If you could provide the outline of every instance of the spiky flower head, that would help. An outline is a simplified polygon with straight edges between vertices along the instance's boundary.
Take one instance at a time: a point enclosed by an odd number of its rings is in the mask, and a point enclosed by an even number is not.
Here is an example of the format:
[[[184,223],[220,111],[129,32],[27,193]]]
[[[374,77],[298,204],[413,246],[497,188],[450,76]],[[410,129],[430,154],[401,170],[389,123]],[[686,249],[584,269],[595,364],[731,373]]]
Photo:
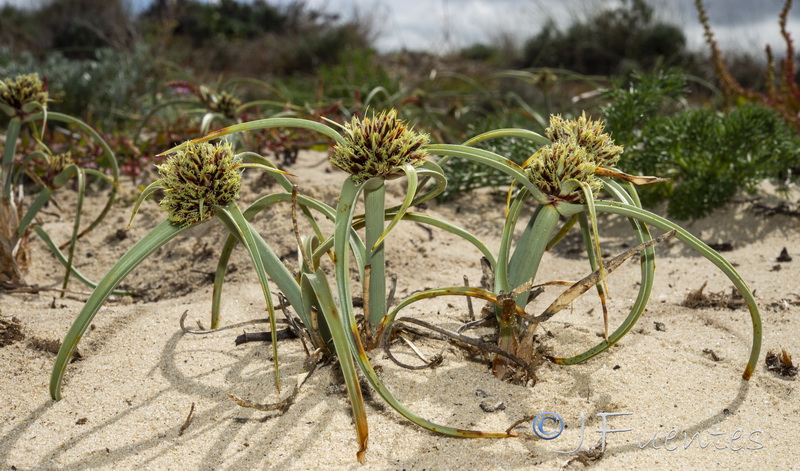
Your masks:
[[[32,74],[20,75],[0,81],[0,104],[4,105],[12,115],[22,116],[31,112],[39,108],[45,108],[48,98],[48,93],[45,86],[37,73]]]
[[[67,151],[67,152],[62,153],[51,156],[48,160],[43,179],[46,184],[51,187],[55,185],[55,178],[66,168],[74,163],[71,152]]]
[[[579,185],[586,182],[594,195],[602,186],[602,182],[595,174],[596,165],[589,157],[585,148],[575,145],[574,140],[557,141],[538,150],[529,161],[526,169],[528,176],[532,183],[553,199],[573,203],[579,203],[584,201],[584,194]]]
[[[345,124],[343,134],[346,143],[334,146],[331,161],[334,165],[349,173],[356,182],[362,182],[374,177],[388,178],[398,175],[400,167],[406,164],[410,164],[415,167],[422,164],[428,152],[420,148],[429,142],[429,134],[415,132],[407,126],[406,122],[397,118],[397,110],[382,111],[378,116],[373,113],[371,118],[366,116],[362,118],[354,117],[351,122]]]
[[[236,111],[241,104],[241,100],[231,93],[226,91],[215,91],[206,86],[201,86],[195,92],[207,108],[222,114],[226,117],[232,119],[236,118]]]
[[[191,142],[170,156],[164,164],[157,166],[165,194],[160,203],[162,207],[169,215],[169,219],[172,223],[182,227],[196,224],[209,220],[214,214],[217,207],[229,205],[238,198],[241,184],[241,160],[235,157],[231,145],[227,143],[213,144],[205,143],[195,144]]]
[[[221,91],[217,96],[216,104],[215,104],[217,112],[218,111],[228,118],[233,119],[236,117],[236,112],[242,101],[232,94],[226,91]]]
[[[604,124],[600,121],[587,118],[585,112],[578,118],[571,120],[565,120],[559,115],[551,115],[550,124],[545,133],[552,142],[574,140],[575,144],[586,149],[587,154],[599,167],[610,168],[615,166],[623,150],[621,146],[615,145],[610,135],[604,132]]]

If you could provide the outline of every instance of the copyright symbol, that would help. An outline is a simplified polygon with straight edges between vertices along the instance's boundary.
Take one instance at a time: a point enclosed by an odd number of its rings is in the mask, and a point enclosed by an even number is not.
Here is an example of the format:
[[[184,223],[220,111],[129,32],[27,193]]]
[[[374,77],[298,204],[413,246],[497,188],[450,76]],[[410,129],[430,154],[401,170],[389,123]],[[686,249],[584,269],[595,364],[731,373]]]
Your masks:
[[[564,423],[562,419],[558,414],[550,412],[543,412],[535,417],[532,423],[533,432],[540,438],[546,440],[551,440],[558,437],[564,431]],[[553,422],[552,426],[557,427],[557,430],[548,431],[544,429],[545,422],[549,421]]]

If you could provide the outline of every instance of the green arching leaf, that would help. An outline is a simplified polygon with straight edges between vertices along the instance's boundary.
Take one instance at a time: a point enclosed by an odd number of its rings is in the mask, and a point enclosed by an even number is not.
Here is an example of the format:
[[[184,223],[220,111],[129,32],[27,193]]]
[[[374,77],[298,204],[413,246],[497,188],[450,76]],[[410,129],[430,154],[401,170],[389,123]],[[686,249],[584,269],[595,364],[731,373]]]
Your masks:
[[[411,205],[413,198],[417,190],[418,178],[415,168],[409,164],[406,164],[401,167],[408,179],[408,185],[405,198],[400,206],[396,215],[382,233],[372,248],[374,250],[377,245],[382,243],[385,238],[393,228],[394,228]]]
[[[142,203],[149,197],[157,191],[163,189],[163,184],[160,180],[156,180],[147,186],[139,195],[134,203],[130,219],[127,225],[129,229]]]
[[[119,168],[117,159],[113,151],[98,132],[81,120],[68,115],[47,110],[46,114],[40,113],[31,116],[31,121],[45,118],[49,120],[75,125],[79,127],[102,147],[109,161],[109,165],[111,170],[113,183],[105,206],[94,220],[77,235],[79,239],[97,227],[109,212],[114,203],[119,186]]]
[[[544,205],[533,216],[519,241],[509,262],[508,275],[508,287],[506,291],[510,291],[534,278],[538,271],[542,256],[559,222],[559,213],[553,205]],[[529,294],[528,289],[515,298],[518,306],[522,307],[526,305]]]
[[[194,143],[206,142],[218,138],[231,134],[256,130],[267,129],[281,127],[290,127],[307,129],[318,132],[341,144],[344,144],[343,137],[330,127],[320,123],[308,120],[296,118],[268,118],[234,125],[214,131],[207,135],[190,141]],[[174,152],[186,145],[185,143],[158,154],[165,155]]]
[[[50,396],[55,400],[61,400],[61,385],[66,368],[76,347],[85,331],[102,305],[111,294],[114,288],[137,266],[157,249],[188,228],[176,227],[168,221],[164,221],[156,227],[123,255],[102,279],[89,298],[69,330],[62,344],[55,361],[50,383]]]
[[[44,187],[37,196],[37,198],[33,201],[21,220],[17,229],[17,236],[22,237],[27,230],[36,215],[49,200],[53,192],[50,188]]]
[[[201,122],[200,128],[200,132],[204,134],[208,133],[213,122],[215,120],[225,121],[226,117],[222,114],[217,112],[206,112],[203,116]]]
[[[370,90],[364,101],[364,109],[368,109],[372,101],[379,93],[382,94],[389,100],[391,99],[391,95],[385,87],[381,86],[377,86]]]
[[[395,319],[399,312],[404,308],[411,304],[424,299],[443,296],[467,296],[485,300],[498,305],[497,295],[490,291],[481,288],[466,286],[456,286],[454,287],[436,288],[417,292],[405,298],[387,314],[381,325],[381,332],[386,331]],[[523,308],[516,306],[517,314],[521,317],[527,316]]]
[[[414,197],[409,206],[412,207],[434,198],[443,192],[446,188],[447,184],[447,180],[442,169],[437,163],[427,159],[421,166],[415,169],[418,177],[417,192],[421,192],[424,188],[429,180],[433,178],[435,182],[434,186],[429,190]],[[394,213],[399,212],[400,204],[386,209],[387,212]]]
[[[334,346],[345,381],[353,413],[359,447],[356,458],[361,462],[367,447],[368,435],[368,430],[365,407],[361,390],[345,326],[332,295],[325,274],[321,269],[314,274],[302,274],[303,293],[305,302],[317,304],[331,330],[331,334]]]
[[[277,327],[275,313],[264,263],[251,227],[235,203],[226,206],[218,207],[215,215],[228,229],[231,233],[236,235],[249,253],[259,279],[267,309],[270,323],[273,360],[276,387],[280,392],[280,377],[277,338]]]
[[[63,171],[59,176],[72,168],[75,170],[77,177],[77,199],[72,233],[68,252],[66,272],[62,286],[62,292],[61,296],[63,297],[67,288],[74,260],[74,255],[79,229],[86,188],[86,180],[84,171],[73,164]]]
[[[641,208],[623,203],[607,201],[598,201],[595,205],[597,211],[618,214],[632,218],[666,231],[677,230],[676,237],[718,267],[731,281],[745,300],[751,317],[753,334],[753,341],[749,361],[742,376],[745,380],[749,380],[757,365],[761,347],[762,337],[762,325],[758,308],[755,299],[744,281],[732,265],[715,251],[690,233],[676,224]]]
[[[491,267],[495,269],[496,261],[494,256],[484,243],[480,241],[477,237],[465,230],[446,221],[427,214],[412,212],[406,212],[402,219],[427,224],[447,231],[463,238],[474,245],[489,262]],[[332,237],[323,241],[316,250],[312,258],[318,258],[320,254],[328,251],[333,245],[333,239]],[[363,227],[364,223],[363,219],[353,223],[353,228],[356,229]],[[394,214],[386,212],[385,218],[390,219],[394,217]]]
[[[32,229],[54,255],[59,262],[65,267],[70,269],[72,275],[82,283],[88,287],[93,289],[97,287],[97,283],[93,282],[89,279],[73,266],[69,266],[66,257],[56,244],[52,240],[42,226],[38,225],[33,225]],[[121,296],[134,295],[133,291],[113,289],[111,293],[112,295]]]
[[[605,351],[615,344],[631,330],[643,313],[651,295],[655,274],[655,253],[653,247],[648,247],[643,251],[640,263],[642,272],[638,294],[629,314],[616,330],[609,335],[608,341],[604,341],[592,348],[580,354],[566,358],[557,358],[556,363],[569,365],[581,363]],[[620,201],[634,206],[641,207],[641,203],[634,197],[636,188],[628,187],[633,193],[626,192],[615,182],[607,179],[604,183],[604,189],[612,194]],[[645,243],[653,239],[646,225],[633,218],[629,218],[638,238],[639,243]],[[584,226],[588,223],[582,222]],[[590,256],[590,261],[594,259]]]
[[[514,162],[508,159],[489,151],[460,145],[438,144],[425,146],[429,153],[437,155],[457,157],[465,158],[488,166],[496,169],[510,176],[525,187],[539,204],[549,204],[549,198],[537,187],[530,181],[522,168]]]
[[[369,362],[360,339],[353,310],[352,296],[350,287],[349,270],[348,232],[351,228],[354,204],[363,187],[348,177],[343,184],[337,208],[334,240],[335,270],[342,320],[344,328],[349,330],[348,340],[350,344],[350,353],[355,356],[356,361],[369,382],[384,400],[402,415],[412,422],[429,430],[448,435],[466,437],[508,437],[513,435],[502,432],[496,433],[457,429],[436,424],[418,416],[397,401],[380,380]]]
[[[74,177],[82,170],[76,164],[71,164],[62,170],[53,180],[53,188],[59,188],[61,187]]]
[[[513,199],[507,211],[502,232],[500,245],[495,273],[494,287],[496,292],[504,291],[509,292],[512,288],[509,281],[509,264],[519,262],[512,262],[515,258],[511,253],[511,247],[515,229],[522,209],[528,194],[525,189],[521,189]],[[532,226],[533,222],[543,206],[537,206],[533,215],[529,221],[528,226]],[[524,246],[526,241],[530,236],[529,234],[530,230],[527,226],[521,237]]]
[[[227,265],[233,249],[237,241],[231,234],[224,243],[215,274],[212,300],[211,317],[212,328],[219,328],[219,314],[221,303],[222,286]],[[264,196],[257,200],[243,212],[246,219],[250,220],[261,211],[274,204],[281,202],[292,202],[292,195],[288,193],[277,193]],[[327,218],[333,221],[335,217],[335,211],[327,205],[312,198],[302,195],[298,195],[298,202],[304,210],[310,208],[321,213]],[[355,251],[358,264],[363,277],[363,268],[364,246],[355,231],[351,231],[351,243]],[[290,297],[290,291],[279,284],[280,289],[285,293],[291,304],[297,300]],[[321,234],[317,225],[313,224],[316,233]],[[256,231],[252,231],[256,236],[257,242],[260,237]],[[276,275],[270,274],[277,283]],[[332,240],[327,250],[332,245]]]
[[[503,128],[489,131],[473,137],[462,143],[462,145],[468,146],[472,146],[484,140],[511,137],[525,139],[542,146],[551,144],[551,141],[544,136],[526,129],[516,128]]]

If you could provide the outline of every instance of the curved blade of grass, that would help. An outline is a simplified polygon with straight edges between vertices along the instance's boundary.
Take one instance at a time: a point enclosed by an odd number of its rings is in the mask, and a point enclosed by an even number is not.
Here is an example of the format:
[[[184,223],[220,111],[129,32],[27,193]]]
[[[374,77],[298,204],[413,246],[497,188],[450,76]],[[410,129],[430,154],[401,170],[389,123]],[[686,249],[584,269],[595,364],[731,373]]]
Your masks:
[[[580,354],[566,358],[558,358],[556,363],[568,365],[581,363],[605,351],[624,337],[638,321],[645,309],[651,295],[655,274],[655,252],[653,247],[647,247],[643,252],[640,260],[641,272],[640,287],[635,301],[627,317],[614,332],[610,334],[608,340],[600,343],[594,347]],[[641,207],[635,188],[631,187],[628,193],[613,180],[604,180],[604,189],[623,202],[634,206]],[[646,225],[633,218],[628,218],[637,235],[638,243],[643,244],[648,243],[652,237]],[[582,230],[589,231],[583,227],[589,223],[582,220]],[[593,250],[592,245],[588,243],[587,250]],[[590,263],[594,260],[590,254]],[[593,270],[598,269],[593,265]]]
[[[211,315],[212,328],[217,328],[219,324],[219,315],[224,277],[231,254],[237,242],[236,238],[230,235],[224,243],[218,262],[214,280],[213,289]],[[279,202],[292,202],[292,193],[277,193],[264,196],[257,200],[243,212],[246,219],[250,220],[266,208]],[[310,208],[316,210],[331,221],[335,220],[335,212],[331,207],[315,199],[302,195],[298,195],[298,202],[305,212]],[[351,231],[351,244],[363,278],[363,260],[365,249],[363,244],[355,231]],[[286,286],[278,285],[292,304],[299,301],[290,297],[291,291],[287,286],[292,286],[287,282]],[[263,245],[258,241],[260,235],[253,229],[257,241],[261,247],[268,247],[265,241]],[[283,278],[270,273],[276,283]],[[314,224],[315,232],[319,232],[318,237],[322,237],[318,227]],[[263,256],[270,257],[266,251]],[[329,246],[325,251],[329,250]]]
[[[356,369],[345,329],[345,325],[337,308],[324,273],[321,269],[314,274],[302,274],[303,291],[305,299],[309,304],[316,301],[331,330],[331,334],[334,346],[345,381],[353,413],[359,447],[357,454],[358,461],[362,463],[367,446],[368,436],[368,428],[365,407]],[[315,298],[309,296],[312,290]]]
[[[506,215],[502,232],[497,262],[497,266],[495,270],[494,285],[496,292],[507,292],[511,290],[509,278],[509,264],[518,262],[511,262],[516,258],[511,253],[511,249],[514,232],[526,198],[528,194],[526,190],[522,188],[513,198],[509,204],[507,204]],[[537,216],[543,206],[537,206],[528,224],[520,237],[523,245],[525,245],[525,241],[529,239],[531,227]]]
[[[75,125],[79,127],[102,147],[107,157],[113,183],[106,204],[97,217],[77,235],[79,239],[96,228],[105,217],[110,210],[114,203],[119,186],[119,170],[118,161],[114,152],[97,131],[82,120],[73,117],[65,114],[51,111],[47,111],[46,116],[48,120],[61,122]],[[44,115],[40,113],[31,117],[32,120],[38,119]]]
[[[226,117],[222,114],[218,112],[208,112],[203,115],[201,122],[200,132],[204,134],[208,133],[213,122],[215,120],[225,121]]]
[[[526,188],[537,202],[541,204],[549,204],[549,198],[537,187],[529,180],[525,173],[523,168],[514,162],[493,152],[461,145],[439,144],[424,146],[431,154],[464,158],[496,169],[508,175],[521,184]]]
[[[405,197],[402,203],[399,207],[397,213],[372,247],[373,251],[377,245],[382,243],[385,238],[389,233],[399,222],[402,217],[411,205],[412,202],[417,190],[418,180],[418,176],[416,170],[410,164],[406,164],[401,167],[407,177],[408,183]]]
[[[65,268],[69,268],[73,276],[85,285],[93,289],[97,287],[97,283],[90,280],[75,267],[69,265],[66,257],[63,253],[53,241],[43,227],[39,225],[34,225],[32,229],[51,251],[56,258]],[[112,295],[119,296],[135,295],[134,291],[114,289],[111,293]]]
[[[69,277],[71,273],[74,260],[74,255],[79,229],[86,188],[86,181],[85,174],[82,169],[73,164],[60,173],[63,174],[72,168],[76,174],[77,182],[77,197],[75,213],[67,260],[66,272],[63,280],[61,297],[64,297],[69,281]]]
[[[594,202],[594,196],[592,191],[587,182],[580,181],[579,184],[584,194],[586,206],[589,216],[592,237],[588,239],[584,236],[584,240],[588,245],[593,239],[594,245],[594,252],[597,268],[593,268],[599,270],[601,283],[598,289],[598,295],[600,299],[603,314],[604,330],[604,338],[607,342],[609,338],[608,328],[609,324],[608,310],[607,303],[608,287],[606,279],[606,273],[602,259],[602,253],[596,213]]]
[[[268,118],[234,125],[214,131],[202,137],[194,139],[187,142],[198,143],[205,142],[235,133],[279,127],[293,127],[307,129],[318,132],[330,138],[340,144],[344,144],[344,138],[333,129],[326,125],[316,122],[308,120],[296,118]],[[172,153],[185,146],[185,142],[157,155],[162,156]]]
[[[508,287],[503,291],[510,291],[534,278],[537,273],[544,252],[558,224],[560,216],[556,208],[552,205],[544,205],[531,219],[517,244],[508,266]],[[518,306],[523,307],[527,304],[529,290],[526,290],[515,299]]]
[[[119,188],[119,168],[117,158],[113,151],[98,132],[88,124],[81,120],[65,114],[51,111],[48,111],[31,116],[31,120],[35,120],[41,118],[74,125],[79,127],[102,147],[107,157],[111,175],[112,183],[108,198],[105,205],[96,218],[79,233],[76,238],[80,239],[99,225],[111,209],[116,199],[116,195]],[[60,246],[63,249],[65,245]]]
[[[465,296],[472,297],[488,301],[493,303],[499,306],[499,302],[496,294],[488,290],[476,287],[464,286],[456,286],[454,287],[436,288],[417,292],[405,298],[387,314],[381,325],[381,332],[384,332],[389,327],[401,310],[409,305],[424,299],[445,296]],[[517,306],[516,311],[519,317],[524,318],[530,317],[521,307]]]
[[[478,143],[485,140],[492,139],[511,137],[524,139],[543,146],[551,144],[551,141],[545,137],[535,132],[526,129],[518,128],[503,128],[489,131],[475,136],[462,143],[462,145],[469,146],[473,146]]]
[[[672,230],[646,242],[629,249],[609,261],[606,267],[602,269],[598,268],[590,274],[572,285],[554,300],[542,314],[536,318],[540,322],[546,321],[565,308],[593,285],[597,285],[600,281],[602,277],[611,273],[629,258],[635,254],[653,246],[675,235],[675,231]]]
[[[234,77],[220,84],[219,90],[227,90],[231,87],[239,83],[251,85],[264,89],[280,98],[284,103],[291,102],[291,99],[278,88],[264,81],[248,77]]]
[[[66,368],[81,337],[102,305],[110,295],[112,291],[131,271],[156,250],[179,234],[187,229],[175,226],[168,221],[164,221],[153,229],[118,260],[98,284],[69,330],[60,348],[55,361],[50,382],[50,396],[55,400],[61,400],[61,385]]]
[[[757,365],[762,339],[762,323],[756,302],[751,292],[741,277],[732,265],[714,250],[690,233],[676,224],[650,212],[624,203],[608,201],[598,201],[595,205],[596,209],[602,212],[618,214],[636,219],[642,222],[659,228],[665,231],[676,230],[676,237],[715,265],[728,277],[745,300],[751,317],[753,334],[753,342],[751,348],[751,352],[748,363],[742,376],[745,380],[749,380]]]
[[[163,185],[160,180],[156,180],[147,186],[140,194],[134,203],[130,219],[125,229],[130,228],[130,227],[141,205],[144,201],[158,190],[163,189]]]
[[[276,319],[264,263],[251,227],[236,204],[233,203],[224,207],[219,207],[216,213],[217,218],[227,227],[229,231],[237,236],[243,244],[250,256],[259,279],[262,291],[266,304],[270,325],[276,388],[280,393],[280,376],[278,354]],[[280,261],[279,265],[284,266]]]
[[[412,212],[406,212],[401,219],[430,225],[447,231],[464,239],[473,244],[489,262],[493,270],[496,265],[496,261],[494,256],[484,243],[471,233],[446,221],[427,214]],[[319,258],[321,254],[328,251],[333,245],[333,236],[323,241],[313,253],[312,258]],[[353,222],[353,229],[360,229],[364,224],[364,220]],[[384,218],[389,219],[395,216],[391,213],[387,213]]]
[[[350,286],[349,267],[348,234],[351,229],[354,204],[363,186],[349,178],[343,183],[336,214],[334,244],[336,281],[342,314],[343,327],[349,330],[348,340],[350,344],[350,349],[363,373],[372,386],[384,400],[402,415],[412,422],[429,430],[448,435],[466,437],[508,437],[513,435],[502,432],[487,432],[457,429],[433,423],[416,415],[394,398],[390,391],[386,388],[378,377],[370,363],[363,347],[353,311],[352,295]]]
[[[420,166],[415,169],[418,177],[417,192],[421,192],[425,187],[430,178],[434,180],[434,184],[431,189],[414,197],[409,206],[415,206],[434,198],[443,192],[446,188],[447,184],[447,180],[441,167],[435,162],[427,160]],[[397,205],[386,209],[387,212],[395,213],[399,211],[401,205]]]
[[[25,233],[36,215],[49,200],[52,195],[53,190],[45,186],[37,196],[21,219],[17,228],[17,236],[22,237]]]

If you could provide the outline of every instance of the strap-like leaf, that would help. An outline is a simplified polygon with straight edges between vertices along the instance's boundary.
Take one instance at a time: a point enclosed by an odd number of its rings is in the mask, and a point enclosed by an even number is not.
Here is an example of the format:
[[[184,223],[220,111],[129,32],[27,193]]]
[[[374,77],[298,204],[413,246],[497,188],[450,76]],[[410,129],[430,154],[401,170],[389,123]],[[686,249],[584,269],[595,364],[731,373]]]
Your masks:
[[[232,204],[218,208],[215,214],[220,221],[240,240],[248,252],[254,265],[259,280],[266,305],[270,322],[276,388],[280,391],[280,377],[277,338],[277,329],[275,313],[263,259],[259,250],[254,233],[246,219],[236,204]]]
[[[318,132],[341,144],[344,144],[344,138],[338,133],[330,127],[320,123],[308,120],[296,118],[268,118],[234,125],[214,131],[202,137],[190,141],[196,143],[205,142],[231,134],[256,130],[267,129],[281,127],[291,127],[307,129]],[[159,156],[173,153],[187,144],[184,143],[159,154]]]
[[[732,265],[714,250],[690,233],[676,224],[641,208],[623,203],[607,201],[599,201],[595,204],[597,211],[618,214],[636,219],[642,222],[659,228],[665,231],[676,230],[676,237],[715,265],[729,278],[746,302],[751,318],[753,334],[753,341],[749,360],[742,377],[748,381],[757,366],[762,340],[762,324],[757,304],[750,290],[744,281]]]
[[[320,269],[314,274],[302,274],[302,283],[305,302],[317,304],[327,322],[330,327],[334,348],[337,354],[347,389],[353,413],[359,447],[357,454],[358,461],[362,462],[366,451],[368,438],[368,430],[365,407],[355,365],[349,348],[348,335],[344,328],[344,324],[331,292],[324,272]],[[314,298],[310,297],[313,291]]]
[[[81,337],[102,305],[111,294],[113,289],[136,267],[153,252],[186,229],[173,225],[168,221],[164,221],[156,227],[123,255],[102,279],[89,298],[69,330],[62,344],[55,361],[50,383],[50,395],[55,400],[61,400],[61,385],[66,368]]]

